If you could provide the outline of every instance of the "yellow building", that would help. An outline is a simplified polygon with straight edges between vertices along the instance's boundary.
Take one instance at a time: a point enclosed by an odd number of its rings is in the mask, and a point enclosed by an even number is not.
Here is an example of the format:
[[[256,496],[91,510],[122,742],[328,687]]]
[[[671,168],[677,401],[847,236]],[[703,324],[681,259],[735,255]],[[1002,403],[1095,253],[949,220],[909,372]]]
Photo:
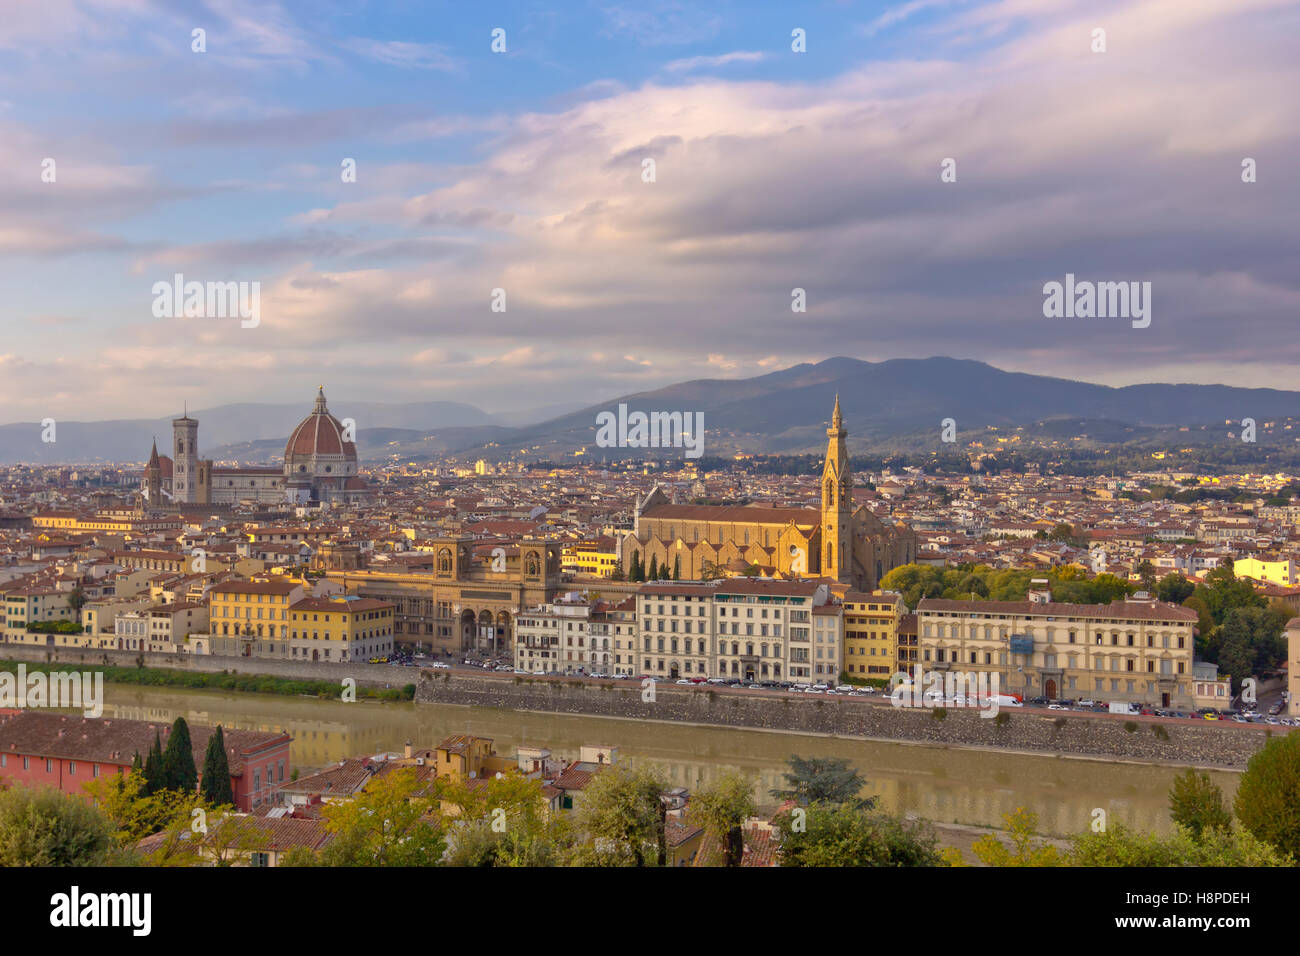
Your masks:
[[[464,734],[450,735],[440,742],[435,751],[435,770],[438,778],[461,781],[471,777],[479,779],[494,761],[493,739]]]
[[[1263,558],[1251,557],[1234,560],[1234,572],[1238,578],[1248,577],[1258,581],[1274,584],[1285,587],[1295,587],[1300,581],[1300,568],[1289,558]]]
[[[565,543],[561,560],[562,571],[601,577],[610,577],[614,571],[618,561],[618,545],[615,538],[601,535],[598,539]]]
[[[364,661],[393,652],[394,607],[389,602],[352,596],[314,598],[305,596],[303,585],[292,580],[259,582],[239,581],[219,584],[210,591],[210,623],[213,654],[319,661]]]
[[[843,668],[851,678],[863,679],[867,678],[888,679],[896,669],[899,627],[905,608],[900,595],[894,592],[876,590],[868,594],[857,591],[848,591],[843,600],[844,611]]]

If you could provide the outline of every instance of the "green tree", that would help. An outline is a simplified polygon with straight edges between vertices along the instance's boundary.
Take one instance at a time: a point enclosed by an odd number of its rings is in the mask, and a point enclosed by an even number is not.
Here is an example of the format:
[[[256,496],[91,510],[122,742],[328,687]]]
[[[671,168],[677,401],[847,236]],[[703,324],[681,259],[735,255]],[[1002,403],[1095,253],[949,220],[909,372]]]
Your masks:
[[[431,798],[424,794],[427,784],[419,779],[415,767],[403,767],[371,779],[363,791],[348,801],[326,804],[322,811],[327,829],[334,837],[318,854],[320,864],[331,866],[434,866],[446,850],[440,818]],[[305,862],[301,854],[291,862]]]
[[[1177,604],[1181,604],[1194,593],[1195,586],[1180,573],[1173,572],[1160,579],[1156,587],[1157,598],[1161,601]]]
[[[1172,819],[1190,833],[1194,839],[1200,839],[1205,830],[1217,828],[1226,829],[1231,827],[1232,819],[1225,806],[1222,792],[1210,779],[1207,773],[1198,774],[1190,768],[1174,779],[1170,794],[1170,807]]]
[[[98,808],[82,799],[68,795],[49,787],[32,788],[19,786],[0,792],[0,867],[61,867],[102,866],[111,863],[116,846],[112,824]]]
[[[770,790],[771,795],[782,800],[792,800],[801,806],[817,803],[832,805],[844,804],[862,808],[874,807],[874,798],[859,798],[865,782],[844,758],[815,757],[806,759],[792,755],[787,761],[790,771],[784,774],[788,788]]]
[[[230,773],[222,726],[218,725],[209,738],[205,754],[203,771],[201,781],[201,793],[208,803],[214,805],[234,805],[234,798],[230,780]]]
[[[1136,570],[1143,589],[1151,593],[1156,591],[1157,581],[1156,583],[1155,567],[1150,560],[1144,559],[1137,565]]]
[[[775,821],[781,832],[780,861],[783,867],[851,867],[941,866],[942,858],[936,847],[934,834],[923,824],[844,804],[834,806],[814,803],[806,807],[792,808],[781,813]]]
[[[655,581],[659,580],[660,571],[657,556],[652,556],[647,577],[648,581]]]
[[[753,779],[738,771],[731,771],[723,774],[713,782],[699,789],[690,799],[689,816],[719,841],[723,848],[725,867],[740,866],[743,858],[744,837],[743,826],[746,819],[754,815]]]
[[[672,574],[672,580],[681,580],[681,563],[680,554],[675,555]]]
[[[597,773],[584,789],[577,815],[577,826],[587,839],[576,848],[575,862],[589,864],[644,867],[666,864],[666,807],[661,798],[665,783],[659,771],[651,768],[632,769],[612,765]]]
[[[1056,846],[1044,843],[1036,836],[1037,815],[1024,808],[1019,808],[1012,813],[1003,815],[1011,845],[1006,845],[993,834],[987,834],[974,841],[971,848],[976,857],[987,866],[1004,867],[1053,867],[1062,865],[1062,855]]]
[[[154,742],[151,746],[143,765],[144,783],[143,792],[147,795],[151,795],[165,788],[165,780],[163,764],[163,752],[159,735],[156,733]]]
[[[1179,827],[1172,836],[1163,837],[1148,831],[1134,832],[1115,822],[1104,831],[1085,833],[1074,838],[1067,856],[1068,865],[1086,867],[1261,867],[1293,866],[1290,859],[1245,830],[1213,827],[1204,830],[1199,841],[1188,831]]]
[[[1294,857],[1300,856],[1300,734],[1293,732],[1269,739],[1263,748],[1252,756],[1240,781],[1234,800],[1235,815],[1243,827],[1258,839],[1271,845],[1284,854]]]
[[[177,717],[173,724],[167,745],[162,755],[162,788],[185,793],[193,792],[197,787],[198,775],[194,760],[192,742],[187,723],[182,717]]]

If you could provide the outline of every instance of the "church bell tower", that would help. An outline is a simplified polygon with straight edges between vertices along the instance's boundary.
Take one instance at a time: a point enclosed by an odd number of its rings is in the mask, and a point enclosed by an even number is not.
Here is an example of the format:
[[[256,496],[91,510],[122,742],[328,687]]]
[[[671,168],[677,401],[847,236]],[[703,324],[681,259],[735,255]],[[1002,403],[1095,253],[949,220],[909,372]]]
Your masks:
[[[852,514],[852,480],[846,439],[848,435],[843,426],[839,398],[837,394],[831,426],[827,431],[828,444],[822,479],[822,546],[821,575],[846,583],[852,583],[853,558],[851,544]]]

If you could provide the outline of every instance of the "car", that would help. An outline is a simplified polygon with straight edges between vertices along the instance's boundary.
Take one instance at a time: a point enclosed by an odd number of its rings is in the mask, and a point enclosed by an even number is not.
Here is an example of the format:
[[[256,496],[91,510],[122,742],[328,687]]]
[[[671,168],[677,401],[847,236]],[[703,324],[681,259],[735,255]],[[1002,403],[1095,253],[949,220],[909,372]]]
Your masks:
[[[724,685],[728,683],[728,680],[726,678],[714,677],[712,678],[707,678],[707,683],[711,684],[720,685]]]
[[[450,669],[451,665],[445,662],[438,661],[432,663],[429,667],[436,669]]]
[[[803,693],[814,694],[823,694],[824,690],[820,689],[815,686],[810,686],[805,689]]]
[[[690,683],[695,684],[707,683],[707,678],[701,677],[695,677],[689,679]]]
[[[1068,711],[1069,707],[1063,704],[1053,703],[1048,705],[1048,710],[1059,711]]]
[[[629,679],[629,675],[622,673],[612,675],[612,679],[619,680],[625,680]]]
[[[1155,716],[1154,710],[1147,708],[1142,708],[1139,713],[1143,716]]]
[[[1043,696],[1037,696],[1026,699],[1026,703],[1033,705],[1047,705],[1049,702],[1047,698]]]
[[[812,685],[813,688],[824,691],[827,690],[829,685],[823,682],[817,682]]]
[[[853,691],[856,689],[851,685],[837,685],[834,689],[840,693],[848,693]]]
[[[1216,721],[1220,719],[1218,715],[1213,713],[1207,713],[1203,715],[1203,720],[1211,720]]]
[[[743,686],[747,689],[762,689],[761,684],[751,682]]]
[[[1078,705],[1081,707],[1093,707],[1098,703],[1094,700],[1089,698],[1085,698],[1078,701]]]
[[[683,678],[675,681],[676,685],[693,685],[693,681]]]

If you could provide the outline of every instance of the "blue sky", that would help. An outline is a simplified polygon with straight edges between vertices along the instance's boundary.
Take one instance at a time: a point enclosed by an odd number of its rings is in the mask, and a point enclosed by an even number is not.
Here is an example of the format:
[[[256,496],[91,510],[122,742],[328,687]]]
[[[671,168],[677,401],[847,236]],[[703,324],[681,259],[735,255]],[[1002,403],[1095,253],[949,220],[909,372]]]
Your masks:
[[[1296,8],[1280,0],[914,0],[862,3],[257,3],[240,0],[52,0],[7,10],[0,28],[0,160],[13,174],[0,184],[0,277],[6,420],[146,416],[240,400],[303,401],[324,381],[333,401],[459,399],[493,411],[608,397],[694,377],[744,377],[837,354],[873,359],[949,354],[1018,370],[1118,384],[1154,380],[1296,387],[1297,203]],[[1043,319],[1041,286],[1070,272],[1100,281],[1152,281],[1153,323]],[[254,329],[224,317],[154,318],[151,287],[180,271],[188,280],[260,282],[262,315]],[[1242,157],[1258,161],[1258,182],[1241,182]],[[943,158],[957,158],[957,182],[939,181]],[[790,312],[794,287],[807,289],[808,312]],[[343,159],[357,160],[357,182],[340,181]],[[507,312],[489,310],[494,288],[506,289]],[[806,30],[807,52],[791,51],[792,29]],[[492,29],[505,29],[506,53],[491,52]],[[206,53],[191,51],[192,29],[206,30]],[[57,162],[56,181],[40,181],[45,157]],[[1090,49],[1097,27],[1106,29],[1106,52]],[[646,158],[657,163],[654,183],[640,176]]]

